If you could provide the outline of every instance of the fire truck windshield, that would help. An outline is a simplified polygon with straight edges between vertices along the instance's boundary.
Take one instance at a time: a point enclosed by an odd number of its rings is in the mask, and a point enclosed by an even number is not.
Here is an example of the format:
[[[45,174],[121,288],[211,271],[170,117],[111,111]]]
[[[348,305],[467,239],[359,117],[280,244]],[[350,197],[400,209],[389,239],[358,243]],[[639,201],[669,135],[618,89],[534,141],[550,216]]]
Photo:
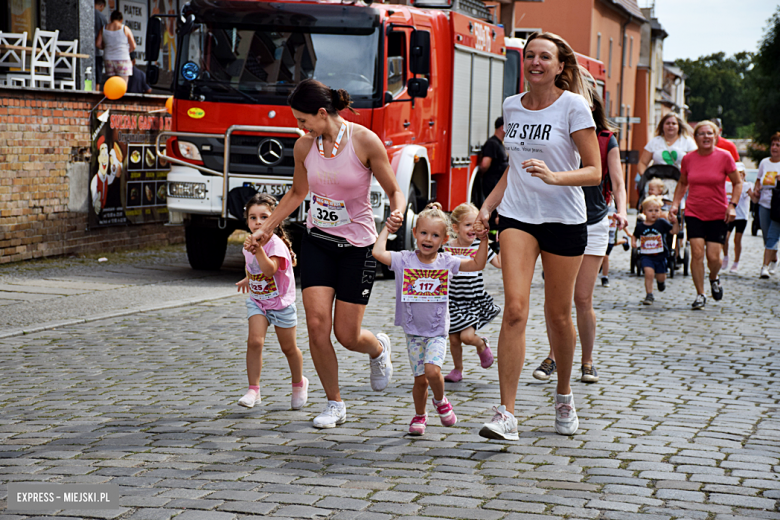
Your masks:
[[[192,31],[184,37],[178,65],[176,96],[180,98],[222,102],[276,104],[285,104],[290,91],[303,79],[314,78],[335,89],[345,88],[353,98],[355,107],[370,107],[374,97],[378,95],[377,76],[379,41],[379,32],[376,27],[356,34],[346,33],[342,30],[336,35],[317,27],[317,32],[307,29],[296,31],[254,27],[203,23],[195,25]]]

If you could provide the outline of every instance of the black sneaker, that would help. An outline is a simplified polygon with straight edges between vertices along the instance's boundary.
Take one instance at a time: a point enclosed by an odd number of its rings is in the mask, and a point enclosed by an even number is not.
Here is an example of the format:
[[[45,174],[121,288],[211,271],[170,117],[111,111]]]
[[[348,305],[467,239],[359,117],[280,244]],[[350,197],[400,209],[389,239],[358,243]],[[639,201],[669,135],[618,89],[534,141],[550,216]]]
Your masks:
[[[654,302],[654,298],[653,294],[649,293],[648,292],[645,298],[642,302],[645,305],[652,305]]]
[[[551,374],[556,371],[556,365],[555,361],[547,357],[538,368],[532,374],[534,378],[539,380],[546,381],[550,379]]]
[[[696,298],[692,304],[692,309],[696,310],[698,309],[702,309],[705,307],[706,303],[706,298],[703,294],[699,294]]]
[[[586,383],[594,383],[599,381],[598,372],[592,364],[582,364],[581,367],[582,376],[581,377],[581,382]]]
[[[625,240],[622,245],[624,251],[628,251],[630,249],[630,245],[628,240]]]
[[[711,293],[714,300],[717,301],[721,300],[723,296],[723,289],[718,278],[714,280],[710,280],[711,288]]]
[[[602,287],[608,288],[610,286],[609,283],[609,279],[607,276],[603,276],[601,279],[601,283]]]
[[[659,291],[659,292],[663,292],[665,289],[666,288],[665,281],[664,282],[660,281],[657,281],[657,287]]]

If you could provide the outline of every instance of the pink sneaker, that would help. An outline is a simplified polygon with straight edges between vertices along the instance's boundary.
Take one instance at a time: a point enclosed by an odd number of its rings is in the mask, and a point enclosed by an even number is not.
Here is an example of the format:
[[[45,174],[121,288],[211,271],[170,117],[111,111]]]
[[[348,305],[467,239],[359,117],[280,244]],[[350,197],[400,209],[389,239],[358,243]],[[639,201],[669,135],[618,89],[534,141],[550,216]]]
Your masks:
[[[300,409],[306,404],[308,396],[308,391],[307,393],[309,381],[305,376],[302,378],[303,386],[297,387],[292,387],[291,407],[294,411]]]
[[[487,337],[480,338],[485,342],[486,348],[480,353],[478,353],[481,363],[481,367],[485,369],[489,368],[494,363],[494,357],[490,348],[489,343]]]
[[[463,378],[461,370],[453,369],[448,375],[444,377],[444,380],[448,382],[460,382]]]
[[[409,435],[419,436],[424,435],[427,423],[427,414],[423,415],[415,415],[412,420],[409,427]]]
[[[441,404],[437,405],[435,399],[433,399],[433,403],[440,417],[441,423],[443,426],[448,427],[455,425],[457,422],[457,417],[454,412],[452,406],[448,400],[445,396]]]

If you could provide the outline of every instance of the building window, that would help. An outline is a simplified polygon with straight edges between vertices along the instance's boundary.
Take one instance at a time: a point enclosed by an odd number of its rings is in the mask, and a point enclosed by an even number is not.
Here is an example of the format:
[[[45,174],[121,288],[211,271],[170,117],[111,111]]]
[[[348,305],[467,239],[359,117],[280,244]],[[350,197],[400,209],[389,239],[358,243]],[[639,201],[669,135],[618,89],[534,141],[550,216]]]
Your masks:
[[[625,66],[628,61],[626,56],[627,46],[627,42],[628,36],[624,34],[622,45],[622,56],[621,67]]]
[[[612,73],[612,68],[613,46],[613,38],[610,37],[609,44],[608,66],[608,77],[612,78],[611,77]]]
[[[596,59],[599,60],[601,59],[601,34],[600,31],[597,35],[596,55]]]
[[[629,67],[632,67],[632,60],[633,50],[634,36],[630,37],[629,57]]]
[[[514,33],[514,37],[518,38],[527,39],[532,34],[536,32],[542,32],[542,28],[523,28],[519,29],[516,29]]]

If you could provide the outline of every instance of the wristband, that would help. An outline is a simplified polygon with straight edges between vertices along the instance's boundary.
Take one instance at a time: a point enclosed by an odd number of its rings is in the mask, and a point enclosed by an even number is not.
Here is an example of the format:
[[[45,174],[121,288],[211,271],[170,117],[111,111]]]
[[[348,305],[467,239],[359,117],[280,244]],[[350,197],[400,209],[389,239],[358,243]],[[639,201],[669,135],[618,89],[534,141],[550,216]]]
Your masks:
[[[731,201],[727,204],[732,205],[736,208],[737,206],[737,204]]]

